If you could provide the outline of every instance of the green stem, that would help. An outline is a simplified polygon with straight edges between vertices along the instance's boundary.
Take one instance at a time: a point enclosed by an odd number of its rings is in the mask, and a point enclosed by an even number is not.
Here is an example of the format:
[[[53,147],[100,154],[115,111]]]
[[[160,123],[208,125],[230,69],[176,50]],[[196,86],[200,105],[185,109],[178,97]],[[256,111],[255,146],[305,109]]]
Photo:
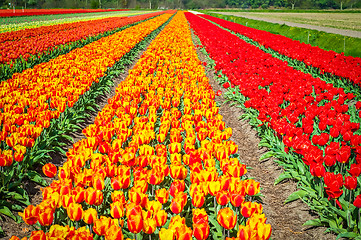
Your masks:
[[[352,197],[352,190],[349,190],[350,194],[349,199],[349,204],[348,208],[350,208]]]
[[[214,197],[214,208],[215,214],[217,214],[216,207],[217,206],[216,203],[216,197]]]

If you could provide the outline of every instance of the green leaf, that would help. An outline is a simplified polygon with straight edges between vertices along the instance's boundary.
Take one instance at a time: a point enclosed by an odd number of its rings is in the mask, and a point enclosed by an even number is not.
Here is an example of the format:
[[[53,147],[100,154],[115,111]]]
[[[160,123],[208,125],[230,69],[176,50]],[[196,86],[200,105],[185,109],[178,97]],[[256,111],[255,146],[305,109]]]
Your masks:
[[[61,138],[64,138],[70,141],[71,142],[73,142],[73,138],[70,136],[63,134],[62,133]]]
[[[63,154],[64,156],[66,153],[66,151],[60,147],[57,146],[53,148],[54,150]]]
[[[284,203],[286,204],[287,203],[294,201],[298,199],[301,199],[308,194],[307,192],[303,190],[298,190],[300,191],[297,191],[289,195],[287,199],[286,199]]]
[[[39,173],[35,172],[36,171],[29,170],[26,174],[27,177],[31,180],[43,186],[46,186],[47,184],[47,183],[42,177]]]
[[[222,228],[219,224],[214,218],[210,217],[209,216],[209,220],[211,223],[216,229],[216,231],[211,231],[213,236],[213,239],[222,239],[222,233],[223,229]]]
[[[261,156],[259,160],[261,161],[272,157],[276,154],[272,151],[269,151],[267,152]]]
[[[276,180],[275,179],[274,185],[276,185],[282,181],[286,179],[292,178],[292,176],[287,172],[282,173]]]
[[[12,213],[8,207],[4,206],[0,206],[0,214],[6,215],[7,216],[11,218],[15,221],[17,221],[17,220],[16,216]]]
[[[345,238],[354,238],[358,236],[358,234],[353,232],[344,232],[346,233],[342,233],[338,234],[336,239]]]
[[[324,223],[323,225],[320,219],[311,219],[313,220],[309,220],[304,223],[303,226],[324,226]]]
[[[32,159],[33,164],[37,163],[46,162],[45,159],[47,159],[51,157],[45,153],[41,153],[43,154],[37,155]],[[53,151],[49,151],[47,152],[51,152]]]

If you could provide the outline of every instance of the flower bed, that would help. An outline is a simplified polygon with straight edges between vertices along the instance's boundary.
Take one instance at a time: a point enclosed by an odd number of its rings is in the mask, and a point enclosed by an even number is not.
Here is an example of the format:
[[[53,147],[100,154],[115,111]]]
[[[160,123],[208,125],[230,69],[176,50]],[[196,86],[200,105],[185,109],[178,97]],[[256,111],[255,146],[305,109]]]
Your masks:
[[[22,215],[25,222],[31,225],[37,224],[42,230],[32,232],[32,237],[60,237],[65,238],[71,234],[86,240],[103,236],[107,239],[123,239],[143,236],[155,239],[189,239],[193,236],[197,239],[207,239],[210,234],[213,239],[220,239],[225,228],[231,237],[269,239],[271,232],[271,226],[265,223],[266,219],[262,211],[262,205],[253,201],[259,194],[260,187],[258,182],[245,178],[246,168],[238,159],[237,146],[229,139],[233,131],[225,126],[214,100],[215,95],[210,86],[201,63],[198,59],[184,14],[179,12],[165,29],[155,39],[129,74],[126,80],[117,87],[116,94],[96,117],[95,122],[83,131],[87,138],[75,143],[67,154],[67,161],[58,171],[59,179],[43,190],[43,201],[37,206],[29,205]],[[47,171],[53,176],[55,171]]]
[[[19,208],[19,205],[9,204],[9,200],[28,204],[28,195],[22,188],[22,180],[27,178],[43,185],[44,181],[38,173],[32,170],[35,165],[40,163],[44,164],[49,157],[48,153],[52,151],[64,151],[60,148],[64,143],[58,142],[64,138],[69,139],[68,133],[80,128],[76,124],[84,120],[87,110],[96,111],[92,108],[96,106],[94,98],[99,96],[111,86],[112,80],[107,77],[119,74],[122,67],[117,64],[129,64],[130,56],[125,59],[122,58],[152,32],[166,22],[173,14],[164,14],[160,16],[88,45],[83,48],[75,50],[58,58],[17,75],[11,80],[2,82],[2,98],[1,121],[2,135],[0,162],[1,171],[0,178],[3,184],[0,196],[8,201],[1,201],[3,209]],[[0,212],[16,220],[9,210]],[[11,99],[15,96],[15,102]],[[76,105],[76,111],[72,110]],[[16,82],[18,87],[14,88]]]
[[[201,15],[201,16],[237,33],[248,37],[254,40],[264,47],[273,49],[281,54],[297,60],[302,61],[308,65],[319,68],[321,72],[327,72],[337,76],[346,78],[355,84],[360,85],[361,81],[361,58],[349,56],[345,56],[342,54],[337,53],[333,51],[326,51],[316,46],[312,46],[309,44],[302,43],[280,35],[273,34],[269,32],[255,29],[208,15]]]
[[[336,88],[329,84],[289,67],[285,62],[275,58],[252,45],[245,42],[229,32],[220,28],[206,20],[187,12],[186,15],[188,21],[209,54],[210,58],[214,60],[216,70],[224,87],[229,88],[228,98],[241,104],[246,112],[245,116],[251,119],[251,124],[258,128],[264,138],[263,145],[273,149],[263,157],[278,156],[283,162],[278,161],[288,170],[278,181],[289,178],[296,178],[299,182],[301,190],[291,195],[287,201],[303,198],[315,210],[320,214],[320,218],[307,223],[316,226],[327,225],[341,237],[355,237],[360,233],[359,220],[360,195],[361,189],[358,185],[357,179],[361,172],[360,161],[361,139],[360,134],[360,120],[358,116],[359,102],[355,103],[353,94],[346,94],[342,88]]]
[[[31,55],[37,55],[42,53],[45,51],[51,51],[56,46],[65,44],[95,36],[108,31],[112,31],[118,28],[120,28],[132,23],[137,22],[161,13],[155,13],[126,18],[122,17],[112,17],[103,19],[77,22],[64,24],[60,24],[52,26],[44,26],[36,28],[2,33],[0,35],[0,64],[9,63],[20,57],[26,62]]]
[[[85,13],[103,12],[116,11],[128,11],[128,9],[119,9],[115,10],[105,9],[58,9],[25,9],[21,10],[17,9],[16,10],[12,9],[6,9],[8,10],[2,9],[4,10],[0,10],[0,17],[6,17],[27,16],[43,15],[56,14],[64,14]]]

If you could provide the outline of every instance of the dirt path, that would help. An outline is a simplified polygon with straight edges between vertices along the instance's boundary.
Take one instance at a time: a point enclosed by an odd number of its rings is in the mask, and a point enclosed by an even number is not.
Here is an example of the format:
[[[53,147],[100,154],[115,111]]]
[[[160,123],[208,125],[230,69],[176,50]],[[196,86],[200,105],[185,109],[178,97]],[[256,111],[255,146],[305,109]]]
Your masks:
[[[323,233],[327,228],[311,228],[302,224],[308,220],[317,218],[317,215],[311,212],[306,204],[299,200],[290,203],[285,205],[284,202],[289,195],[297,190],[297,184],[292,181],[281,182],[277,185],[273,185],[275,181],[284,170],[280,167],[271,159],[261,162],[259,160],[260,156],[265,153],[267,149],[258,147],[260,140],[255,129],[250,126],[247,121],[238,119],[242,113],[241,109],[234,106],[230,106],[230,102],[225,104],[225,99],[222,95],[214,99],[222,104],[219,111],[222,116],[227,126],[233,128],[233,134],[231,138],[238,146],[238,153],[242,162],[251,168],[246,175],[253,178],[261,183],[261,193],[265,196],[262,198],[264,211],[267,218],[267,223],[270,223],[272,227],[272,234],[271,238],[274,240],[332,240],[336,239],[336,235]],[[214,70],[206,67],[207,76],[214,91],[221,90],[223,93],[227,91],[215,81],[215,77]],[[198,56],[202,62],[207,61],[206,56],[198,49]]]
[[[272,23],[283,24],[293,27],[297,27],[302,28],[316,30],[325,32],[330,33],[337,34],[350,37],[361,38],[361,31],[356,31],[344,29],[333,28],[329,27],[325,27],[314,25],[306,24],[291,22],[280,20],[278,20],[266,17],[258,17],[252,16],[249,14],[245,12],[213,12],[219,14],[236,16],[256,20],[264,21]]]

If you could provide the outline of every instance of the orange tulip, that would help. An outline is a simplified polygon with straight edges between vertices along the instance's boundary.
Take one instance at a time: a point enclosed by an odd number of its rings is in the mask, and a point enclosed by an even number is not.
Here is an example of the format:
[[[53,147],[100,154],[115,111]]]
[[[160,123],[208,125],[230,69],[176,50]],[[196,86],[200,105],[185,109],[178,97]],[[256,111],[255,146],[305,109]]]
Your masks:
[[[93,224],[97,218],[97,213],[96,209],[92,208],[90,208],[86,210],[83,213],[83,221],[88,224]]]
[[[217,192],[219,192],[221,187],[221,183],[218,181],[213,181],[209,183],[208,188],[209,192],[212,196],[216,196]]]
[[[193,214],[192,220],[194,223],[203,222],[208,222],[208,217],[207,213],[204,208],[200,209],[201,208],[197,208],[192,210],[192,216]]]
[[[219,191],[218,193],[217,191],[216,197],[217,203],[223,206],[227,204],[228,204],[228,203],[230,200],[228,191]]]
[[[170,208],[171,210],[174,214],[178,214],[182,211],[184,207],[183,202],[183,200],[179,198],[173,198],[171,202]]]
[[[91,187],[90,187],[86,189],[86,194],[85,199],[87,204],[92,205],[99,206],[103,201],[103,193],[99,190],[97,190]]]
[[[162,172],[158,171],[154,168],[148,171],[148,176],[147,180],[149,184],[155,185],[159,185],[164,179],[164,174]]]
[[[241,206],[241,205],[244,201],[245,200],[245,196],[241,194],[235,192],[231,192],[233,193],[230,193],[230,199],[231,203],[234,207],[238,207]]]
[[[174,197],[177,192],[183,192],[185,189],[185,184],[184,180],[174,180],[171,185],[170,189],[169,190],[170,195]]]
[[[38,220],[41,226],[48,226],[52,224],[54,217],[54,213],[53,209],[47,208],[43,209],[39,214],[39,216]]]
[[[197,207],[198,208],[202,207],[205,201],[205,197],[203,193],[200,193],[199,192],[195,193],[192,197],[192,202],[193,206]]]
[[[106,235],[105,234],[107,230],[112,224],[112,219],[110,218],[104,217],[106,216],[101,216],[100,218],[95,220],[93,229],[96,234],[100,236]]]
[[[155,213],[159,211],[160,209],[161,211],[162,205],[159,201],[148,201],[147,206],[146,204],[146,209],[151,212]]]
[[[80,221],[82,218],[83,214],[83,210],[81,205],[77,203],[74,202],[69,205],[67,209],[67,213],[70,219],[70,220],[75,221]]]
[[[203,240],[208,238],[210,230],[210,227],[208,223],[204,222],[199,222],[201,223],[193,223],[193,233],[194,237],[198,240]]]
[[[140,205],[137,205],[131,202],[130,202],[125,206],[126,208],[126,216],[128,219],[130,215],[137,215],[142,214],[142,209]]]
[[[121,176],[117,176],[112,178],[111,179],[111,187],[115,190],[120,190],[122,187]]]
[[[161,230],[159,232],[159,239],[162,240],[174,240],[175,236],[175,231],[173,229],[169,229],[161,228]]]
[[[254,202],[243,202],[241,206],[241,207],[240,211],[242,215],[246,218],[251,217],[253,214],[262,213],[263,209],[262,205]]]
[[[124,207],[122,203],[120,202],[114,202],[110,204],[110,213],[113,218],[117,218],[118,219],[123,217],[124,215]]]
[[[73,189],[72,194],[74,197],[75,202],[80,203],[84,201],[85,197],[85,192],[84,188],[83,188],[79,186],[78,186]]]
[[[142,214],[132,214],[130,215],[129,215],[127,220],[128,230],[133,233],[139,233],[143,228],[143,223]]]
[[[167,219],[167,212],[164,210],[158,210],[160,211],[156,212],[155,217],[156,222],[158,227],[160,227],[164,225],[166,223]]]
[[[94,176],[93,174],[92,180],[92,184],[95,189],[99,190],[103,190],[105,186],[104,179],[100,174],[95,174]]]
[[[38,231],[34,231],[32,232],[30,238],[29,236],[29,240],[46,240],[47,238],[45,234],[42,230]]]
[[[227,207],[220,210],[217,215],[217,220],[220,225],[226,229],[233,229],[236,224],[237,220],[237,215],[229,208]]]
[[[50,178],[52,178],[56,175],[57,171],[57,169],[55,165],[51,163],[49,163],[45,164],[42,168],[42,172],[43,170],[44,175]]]
[[[19,214],[23,219],[24,222],[29,225],[33,225],[38,221],[39,213],[39,208],[32,205],[30,205],[26,208],[25,208],[24,212]]]
[[[250,196],[252,196],[260,192],[260,183],[255,181],[256,180],[251,179],[247,179],[249,180],[246,180],[246,194]]]
[[[170,167],[170,171],[171,177],[175,179],[179,179],[182,180],[186,178],[187,176],[188,171],[187,170],[184,166],[180,165],[173,165],[173,163]]]
[[[155,231],[157,227],[157,223],[155,219],[153,218],[145,218],[143,221],[143,232],[147,234],[151,234]]]
[[[169,192],[164,188],[156,190],[156,198],[161,204],[165,204],[168,200],[169,196]]]
[[[162,133],[161,133],[157,135],[157,140],[159,143],[163,143],[165,141],[166,135]]]
[[[172,154],[176,153],[180,153],[181,149],[181,143],[173,142],[175,143],[172,143],[168,145],[169,147],[169,153]]]
[[[115,225],[111,225],[106,231],[105,236],[105,240],[123,240],[124,238],[121,227]]]
[[[119,202],[123,204],[124,206],[126,202],[124,194],[122,191],[113,191],[111,194],[111,198],[113,202]]]

